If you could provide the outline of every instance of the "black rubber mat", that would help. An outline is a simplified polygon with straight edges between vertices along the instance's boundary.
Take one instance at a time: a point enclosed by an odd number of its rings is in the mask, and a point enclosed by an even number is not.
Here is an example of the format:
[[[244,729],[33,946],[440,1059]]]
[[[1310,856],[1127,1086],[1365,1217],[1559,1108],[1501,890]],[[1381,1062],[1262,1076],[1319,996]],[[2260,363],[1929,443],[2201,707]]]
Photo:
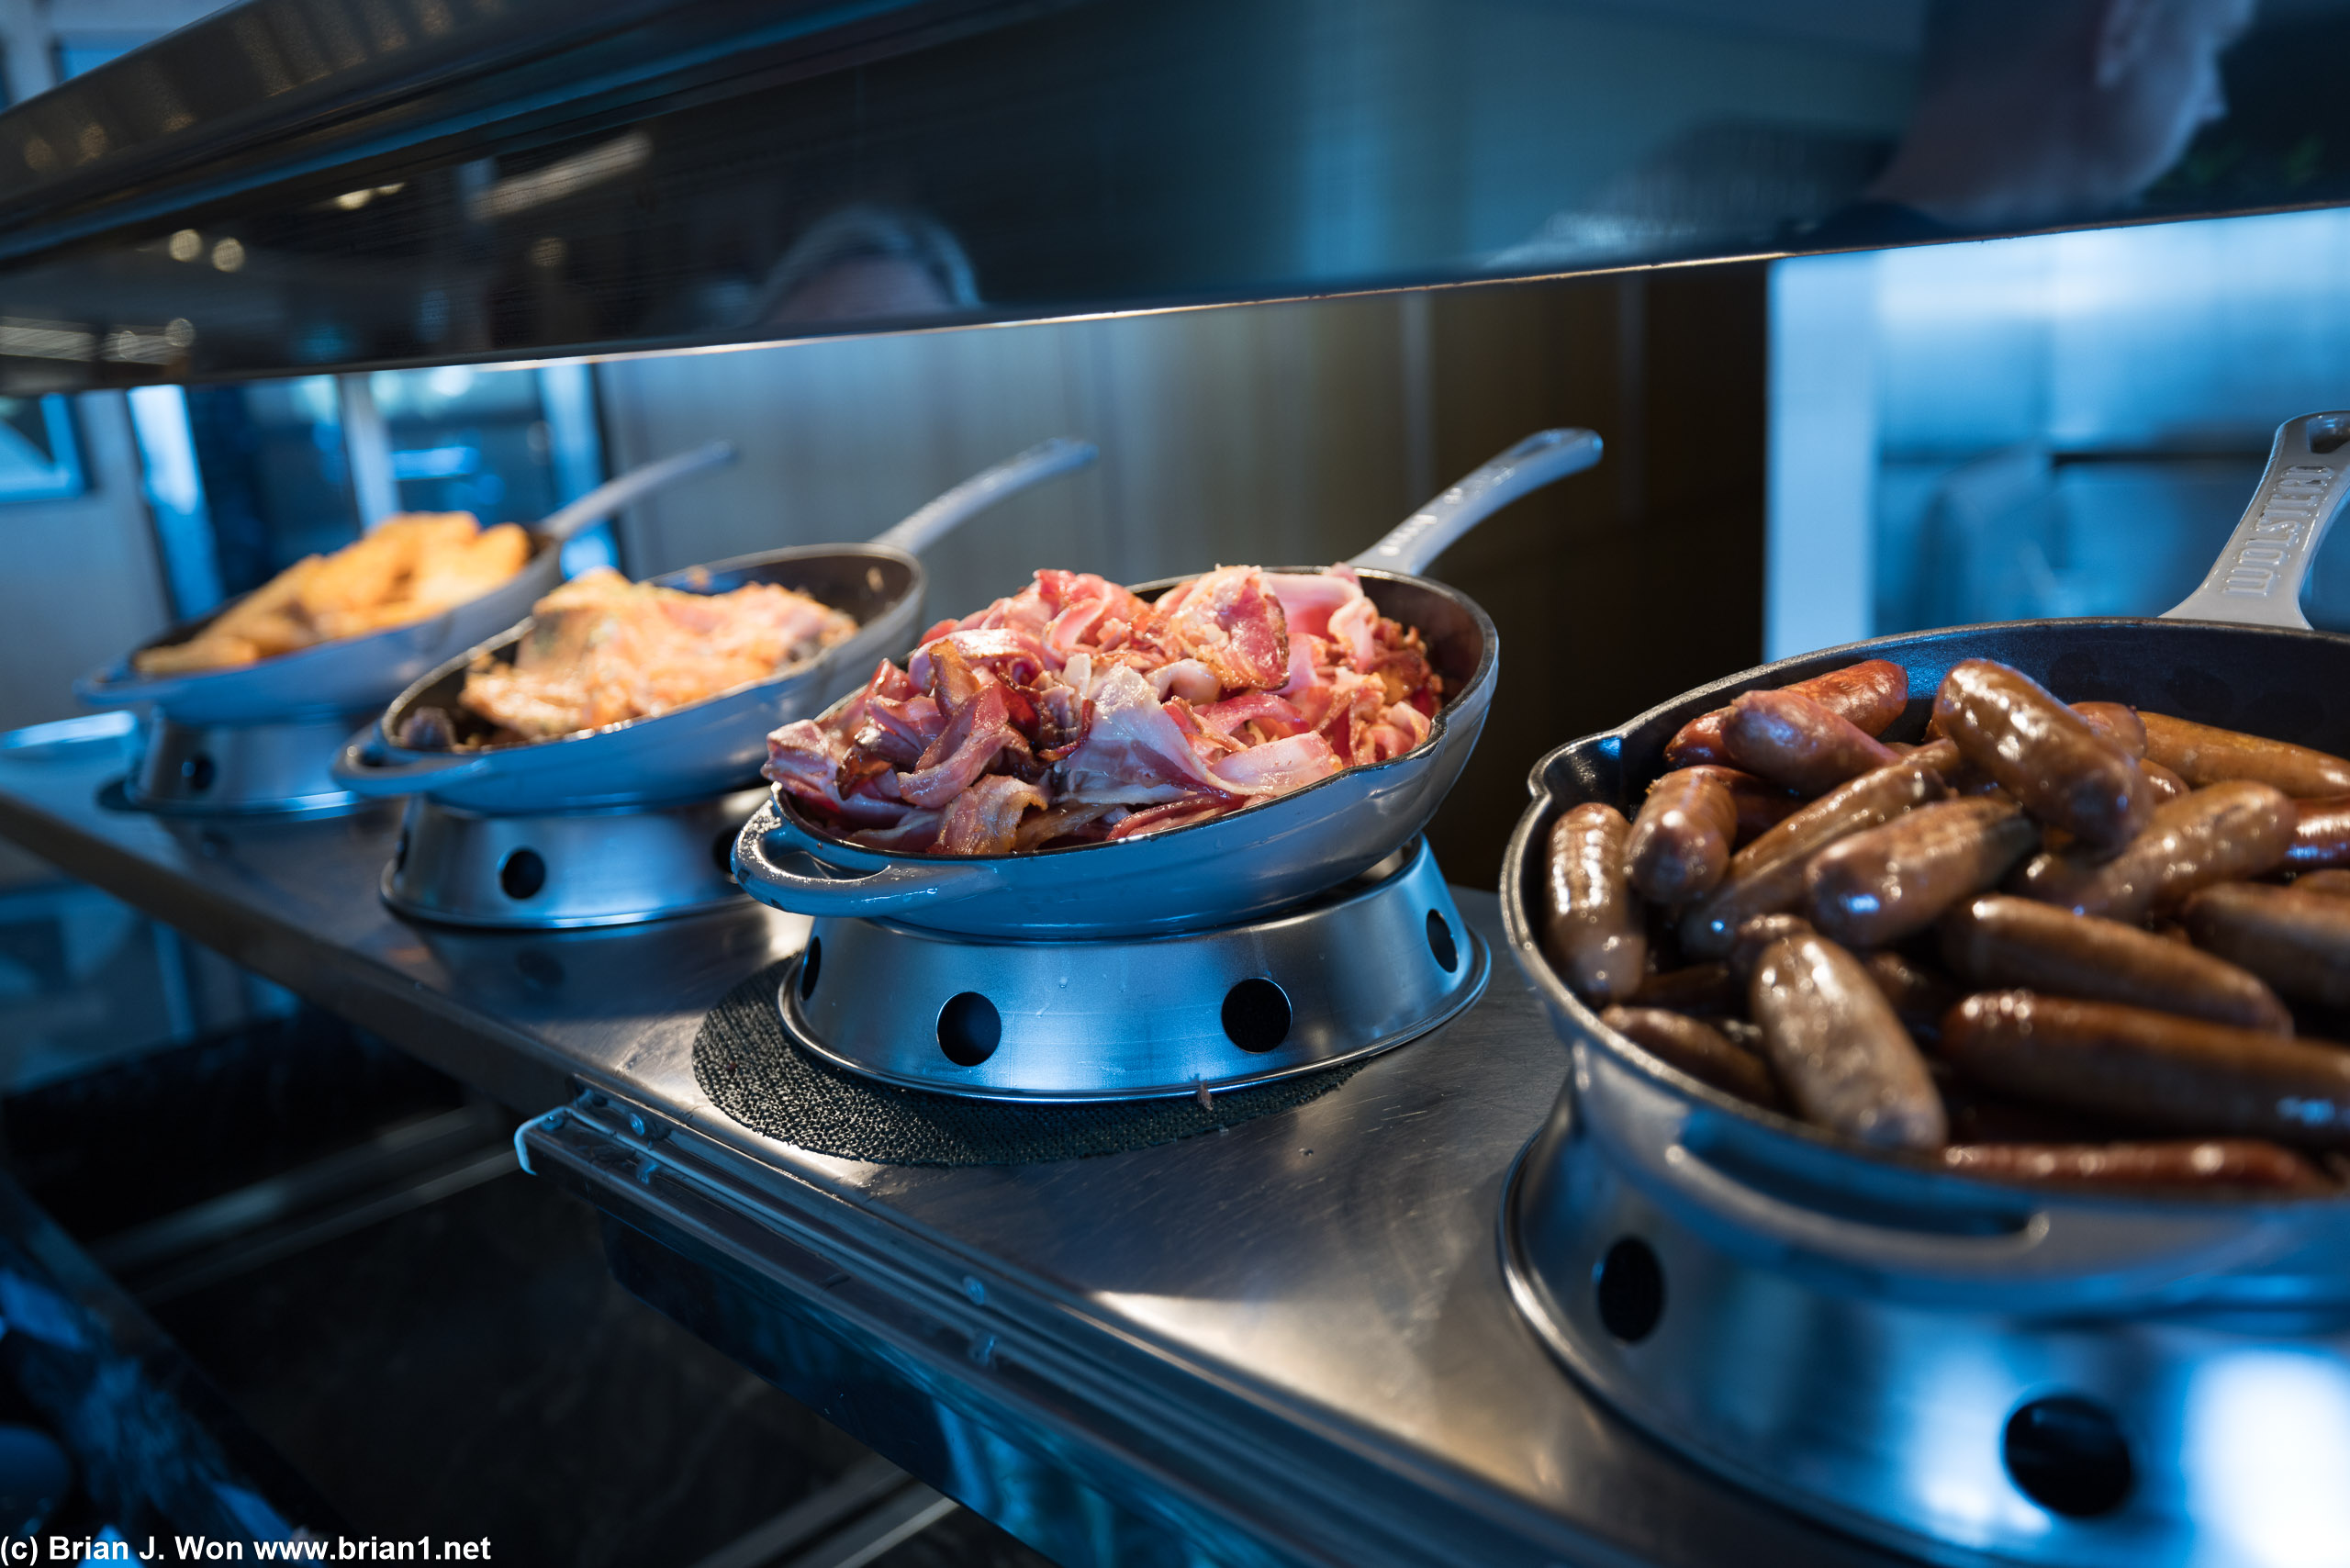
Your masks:
[[[788,1037],[778,1014],[777,994],[789,962],[773,966],[736,987],[703,1019],[693,1046],[696,1081],[720,1110],[758,1133],[821,1154],[879,1163],[952,1166],[1043,1163],[1120,1152],[1215,1131],[1309,1102],[1343,1083],[1361,1064],[1343,1064],[1278,1081],[1199,1098],[1058,1105],[980,1101],[898,1087],[852,1074],[804,1050]]]

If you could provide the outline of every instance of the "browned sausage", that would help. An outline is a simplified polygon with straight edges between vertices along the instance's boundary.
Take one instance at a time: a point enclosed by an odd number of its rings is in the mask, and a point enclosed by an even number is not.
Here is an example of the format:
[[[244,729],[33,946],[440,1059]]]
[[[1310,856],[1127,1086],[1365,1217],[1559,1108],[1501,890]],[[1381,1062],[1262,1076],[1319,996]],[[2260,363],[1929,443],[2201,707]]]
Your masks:
[[[1738,814],[1734,847],[1751,841],[1807,803],[1803,798],[1735,767],[1708,766],[1688,771],[1700,771],[1720,782],[1729,791]]]
[[[1668,773],[1652,785],[1630,829],[1627,847],[1628,878],[1634,889],[1644,897],[1667,905],[1684,902],[1707,891],[1719,882],[1729,862],[1738,824],[1738,809],[1729,789],[1711,769],[1693,768]]]
[[[2073,710],[2093,727],[2121,746],[2133,760],[2144,757],[2146,748],[2146,731],[2135,710],[2121,703],[2092,701],[2071,704]]]
[[[2039,830],[2012,801],[1970,799],[1933,802],[1839,841],[1816,855],[1806,870],[1806,909],[1814,924],[1832,940],[1864,947],[1886,946],[1928,927],[1958,900],[1993,886],[2039,842]]]
[[[2001,1091],[2184,1132],[2261,1136],[2299,1146],[2350,1146],[2350,1050],[2130,1007],[2011,991],[1976,994],[1946,1016],[1939,1052],[1968,1074]]]
[[[1933,1062],[1949,1114],[1953,1143],[2087,1143],[2125,1141],[2142,1135],[2144,1129],[2073,1108],[2002,1095],[1960,1074],[1938,1059]],[[1940,1041],[1939,1021],[1932,1037]]]
[[[2236,883],[2205,889],[2186,902],[2181,915],[2196,945],[2255,972],[2285,996],[2334,1007],[2350,1006],[2350,901],[2300,888]]]
[[[2126,843],[2143,828],[2153,807],[2151,790],[2131,757],[2114,742],[2020,671],[1992,661],[1973,658],[1953,667],[1936,694],[1935,715],[1967,763],[1990,776],[2036,819],[2074,834],[2088,845],[2109,849]]]
[[[1646,974],[1630,1001],[1632,1006],[1702,1014],[1729,1014],[1743,1012],[1745,989],[1726,962],[1714,961]]]
[[[1818,795],[1852,778],[1900,759],[1899,754],[1819,704],[1790,690],[1743,693],[1732,705],[1724,725],[1724,742],[1732,759],[1743,769],[1802,794]]]
[[[1868,953],[1863,959],[1863,966],[1914,1039],[1928,1040],[1938,1036],[1942,1016],[1962,997],[1959,989],[1946,976],[1891,949]]]
[[[2156,808],[2144,832],[2110,858],[2099,859],[2076,846],[2034,857],[2016,877],[2014,891],[2085,914],[2102,915],[2133,924],[2174,906],[2195,890],[2222,881],[2265,874],[2283,862],[2296,820],[2292,801],[2269,785],[2233,780],[2204,788]]]
[[[1762,953],[1750,988],[1750,1013],[1763,1033],[1766,1050],[1783,1092],[1804,1118],[1878,1148],[1936,1149],[1947,1141],[1947,1117],[1924,1060],[1865,969],[1845,949],[1816,935],[1783,938]]]
[[[2297,821],[2286,858],[2287,866],[2297,868],[2350,867],[2350,797],[2324,799],[2306,799],[2296,801]]]
[[[1873,736],[1880,734],[1901,715],[1908,700],[1908,677],[1903,667],[1888,661],[1872,659],[1781,689],[1814,700]],[[1729,764],[1730,756],[1723,743],[1723,725],[1729,711],[1726,707],[1709,711],[1684,726],[1665,747],[1664,761],[1669,768],[1706,763]]]
[[[1773,1109],[1782,1103],[1768,1066],[1762,1058],[1730,1042],[1722,1033],[1704,1022],[1662,1009],[1614,1006],[1601,1014],[1602,1022],[1678,1070],[1735,1096]]]
[[[1961,756],[1955,743],[1945,737],[1936,737],[1907,753],[1910,759],[1928,763],[1941,774],[1953,796],[1983,796],[2007,800],[2011,799],[1992,777],[1968,766]]]
[[[1929,766],[1914,761],[1903,761],[1852,780],[1797,811],[1733,856],[1725,881],[1684,915],[1677,930],[1684,951],[1696,958],[1720,957],[1729,950],[1736,928],[1755,916],[1791,909],[1802,897],[1804,867],[1813,854],[1839,838],[1877,824],[1945,792],[1941,778]]]
[[[2322,752],[2253,734],[2200,724],[2142,710],[2150,757],[2178,774],[2192,789],[2235,778],[2266,783],[2297,798],[2321,798],[2350,794],[2350,761]]]
[[[2305,873],[2296,878],[2290,885],[2297,890],[2333,897],[2350,898],[2350,869],[2329,868]]]
[[[2306,1159],[2274,1143],[2254,1139],[2207,1139],[2102,1144],[2003,1144],[1953,1146],[1941,1151],[1943,1167],[1955,1173],[2001,1181],[2132,1188],[2252,1188],[2293,1193],[2321,1193],[2335,1189]]]
[[[1572,990],[1588,1002],[1600,1006],[1629,998],[1638,988],[1645,971],[1647,944],[1639,907],[1624,877],[1624,850],[1629,829],[1620,814],[1605,804],[1587,802],[1564,812],[1550,834],[1544,936],[1544,947]]]
[[[1739,926],[1728,957],[1728,967],[1739,986],[1742,1001],[1762,953],[1777,942],[1793,936],[1815,934],[1815,928],[1799,914],[1777,913],[1758,916]]]
[[[2165,801],[2183,798],[2190,792],[2189,788],[2178,775],[2162,765],[2147,758],[2142,758],[2138,765],[2153,791],[2156,805]]]
[[[2085,916],[2031,900],[1987,894],[1964,902],[1944,917],[1939,933],[1942,954],[1953,971],[1975,986],[1986,989],[2014,988],[2164,1011],[2277,1035],[2293,1033],[2291,1014],[2261,979],[2232,963],[2118,921]]]

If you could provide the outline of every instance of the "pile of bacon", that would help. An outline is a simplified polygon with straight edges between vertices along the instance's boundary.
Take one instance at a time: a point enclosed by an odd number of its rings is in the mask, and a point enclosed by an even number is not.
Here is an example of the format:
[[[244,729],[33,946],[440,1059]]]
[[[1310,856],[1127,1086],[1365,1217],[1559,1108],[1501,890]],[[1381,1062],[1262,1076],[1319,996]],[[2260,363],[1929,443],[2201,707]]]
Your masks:
[[[770,734],[766,773],[821,823],[870,847],[946,855],[997,854],[1122,839],[1196,823],[1283,795],[1348,767],[1398,757],[1427,741],[1444,690],[1416,632],[1381,616],[1349,567],[1291,575],[1229,566],[1147,600],[1097,576],[1043,569],[1028,588],[972,615],[932,627],[904,669],[884,659],[864,689],[819,719],[790,723]]]

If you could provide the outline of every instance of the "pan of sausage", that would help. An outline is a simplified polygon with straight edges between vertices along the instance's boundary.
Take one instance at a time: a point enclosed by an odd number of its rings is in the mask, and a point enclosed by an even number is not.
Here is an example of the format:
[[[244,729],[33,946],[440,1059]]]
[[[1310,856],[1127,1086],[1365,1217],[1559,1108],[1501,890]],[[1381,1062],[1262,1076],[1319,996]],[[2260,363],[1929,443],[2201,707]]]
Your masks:
[[[1504,909],[1515,951],[1577,1054],[1579,1115],[1607,1137],[1646,1141],[1633,1159],[1669,1195],[1732,1223],[1751,1213],[1734,1171],[1769,1170],[1775,1196],[1866,1192],[1890,1203],[2128,1209],[2248,1204],[2332,1210],[2350,1180],[2350,637],[2309,630],[2297,607],[2302,574],[2346,487],[2348,414],[2287,421],[2252,506],[2201,588],[2165,617],[2011,622],[1895,636],[1786,659],[1697,689],[1543,759],[1503,874]]]

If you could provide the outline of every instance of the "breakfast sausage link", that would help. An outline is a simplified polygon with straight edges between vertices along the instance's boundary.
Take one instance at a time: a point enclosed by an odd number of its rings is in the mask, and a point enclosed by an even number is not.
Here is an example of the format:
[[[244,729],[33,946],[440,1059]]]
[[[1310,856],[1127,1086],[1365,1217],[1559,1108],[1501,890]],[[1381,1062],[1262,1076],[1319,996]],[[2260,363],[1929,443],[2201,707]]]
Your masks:
[[[1832,844],[1814,857],[1805,872],[1807,911],[1814,924],[1832,940],[1864,947],[1886,946],[1928,927],[1953,902],[1997,884],[2039,842],[2039,830],[2011,801],[1968,799],[1930,803]]]
[[[1841,947],[1815,934],[1784,938],[1762,952],[1750,987],[1750,1014],[1762,1031],[1767,1054],[1786,1098],[1805,1118],[1863,1142],[1885,1148],[1932,1149],[1947,1142],[1947,1116],[1926,1064],[1887,1001],[1858,960]]]
[[[2298,1146],[2350,1147],[2350,1051],[2128,1006],[2009,991],[1971,995],[1946,1016],[1938,1051],[1964,1072],[1995,1089],[2181,1132],[2266,1137]]]
[[[1739,925],[1728,956],[1727,966],[1740,989],[1742,1002],[1755,969],[1763,952],[1778,942],[1797,935],[1816,935],[1816,930],[1807,920],[1795,913],[1775,913],[1758,916]]]
[[[2072,703],[2072,709],[2093,727],[2121,746],[2123,751],[2134,760],[2143,758],[2146,752],[2147,738],[2144,724],[2134,709],[2121,703],[2099,701]]]
[[[2182,798],[2191,792],[2186,782],[2175,772],[2150,758],[2141,758],[2137,766],[2151,788],[2156,805]]]
[[[2101,915],[2133,924],[2169,909],[2196,890],[2219,882],[2261,875],[2281,864],[2290,843],[2295,816],[2292,801],[2270,786],[2249,781],[2229,781],[2201,789],[2155,808],[2143,832],[2109,859],[2076,846],[2033,857],[2010,884],[2017,893],[2084,914]]]
[[[1729,790],[1711,769],[1691,768],[1666,774],[1651,787],[1632,824],[1627,843],[1628,872],[1632,887],[1645,898],[1666,905],[1684,902],[1709,890],[1720,881],[1729,859],[1738,825],[1738,808]]]
[[[1624,872],[1628,824],[1612,807],[1587,801],[1562,814],[1550,832],[1547,867],[1544,946],[1572,989],[1586,1002],[1600,1006],[1627,999],[1638,989],[1645,970],[1647,944],[1636,897],[1630,891]]]
[[[2226,780],[2244,779],[2269,784],[2298,799],[2350,795],[2350,761],[2325,753],[2256,735],[2200,724],[2154,712],[2140,711],[2147,736],[2147,756],[2175,772],[2194,789]]]
[[[1695,1079],[1744,1100],[1776,1110],[1783,1104],[1766,1061],[1732,1043],[1720,1031],[1699,1020],[1660,1009],[1614,1006],[1602,1013],[1601,1021],[1668,1064]]]
[[[1859,663],[1779,689],[1809,699],[1873,736],[1879,735],[1900,716],[1908,701],[1908,677],[1904,667],[1883,659]],[[1728,764],[1731,758],[1723,743],[1723,725],[1729,709],[1715,709],[1684,725],[1666,745],[1663,760],[1668,767],[1675,768],[1705,763]]]
[[[1724,743],[1733,761],[1748,771],[1802,794],[1818,794],[1863,773],[1901,759],[1898,754],[1820,704],[1791,690],[1746,692],[1733,702],[1723,728]]]
[[[1992,894],[1964,901],[1942,919],[1939,935],[1942,955],[1952,969],[1970,984],[1986,989],[2020,989],[2086,1000],[2118,1002],[2283,1036],[2293,1033],[2291,1013],[2260,978],[2231,962],[2118,921],[2085,916],[2031,900]]]
[[[1971,658],[1953,667],[1936,694],[1935,718],[1968,764],[1990,776],[2033,816],[2097,847],[2113,849],[2137,835],[2152,809],[2151,789],[2123,748],[2020,671],[1993,661]]]
[[[2208,888],[2187,902],[2181,915],[2196,945],[2249,969],[2288,997],[2334,1007],[2350,1006],[2350,901],[2301,888],[2238,883]]]
[[[1751,842],[1807,802],[1801,797],[1741,770],[1725,766],[1704,765],[1685,771],[1700,772],[1720,783],[1729,792],[1736,811],[1737,821],[1733,847]]]
[[[2296,801],[2297,820],[2285,862],[2288,867],[2303,869],[2350,866],[2350,797],[2322,799],[2303,799]]]
[[[2290,885],[2296,890],[2338,898],[2350,898],[2350,869],[2327,868],[2305,873],[2296,878]]]
[[[2092,1144],[2008,1144],[1954,1145],[1942,1150],[1942,1165],[1955,1173],[2000,1181],[2121,1188],[2254,1188],[2290,1193],[2320,1193],[2335,1187],[2304,1157],[2268,1141],[2244,1138]]]
[[[1872,951],[1862,959],[1864,968],[1915,1040],[1927,1041],[1938,1036],[1942,1014],[1962,997],[1959,990],[1947,977],[1894,950]]]
[[[1633,1007],[1661,1009],[1687,1014],[1725,1015],[1743,1013],[1744,987],[1726,962],[1714,961],[1646,974],[1629,1002]]]
[[[1683,917],[1678,931],[1684,950],[1695,958],[1717,958],[1729,951],[1737,928],[1754,916],[1790,910],[1802,897],[1804,867],[1811,856],[1837,839],[1875,825],[1946,792],[1939,774],[1923,763],[1908,759],[1861,776],[1796,812],[1733,856],[1724,881]]]

